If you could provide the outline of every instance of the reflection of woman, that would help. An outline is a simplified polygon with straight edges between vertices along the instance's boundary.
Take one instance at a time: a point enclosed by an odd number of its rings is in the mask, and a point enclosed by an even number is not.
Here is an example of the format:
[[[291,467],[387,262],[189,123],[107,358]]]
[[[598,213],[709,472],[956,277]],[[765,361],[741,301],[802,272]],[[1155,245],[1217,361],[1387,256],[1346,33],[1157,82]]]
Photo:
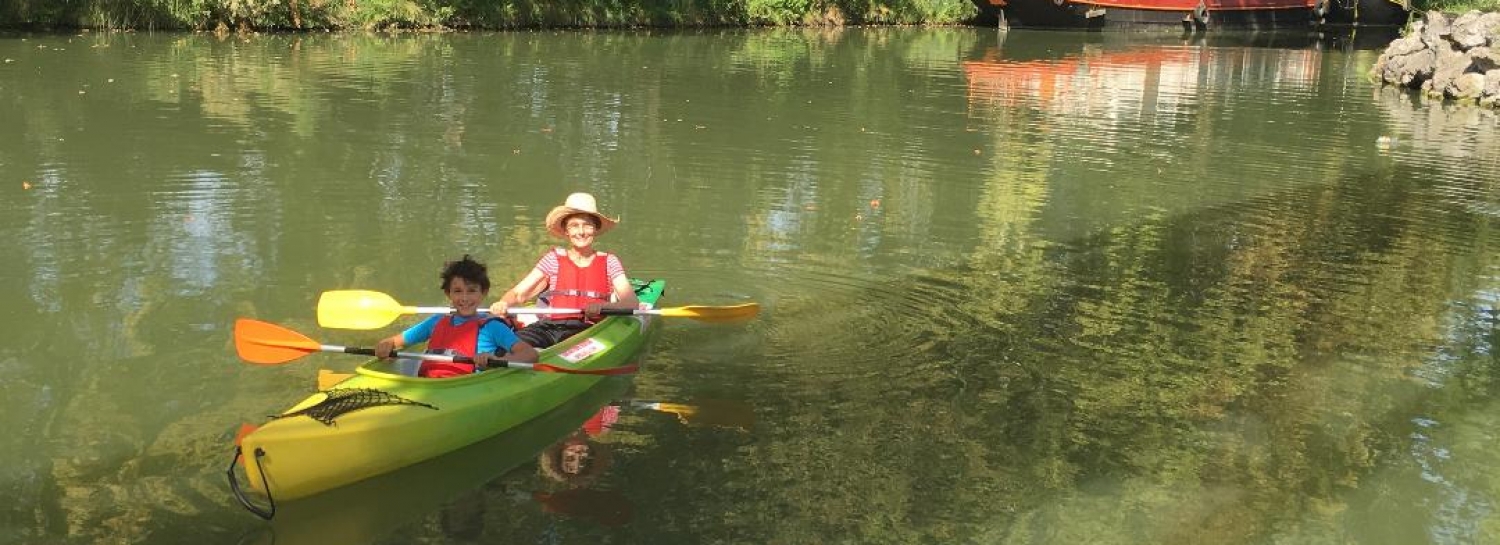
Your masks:
[[[535,492],[532,497],[543,505],[544,511],[587,519],[604,526],[618,526],[631,520],[633,508],[629,500],[616,492],[585,487],[599,478],[610,466],[610,451],[604,444],[597,441],[597,437],[608,431],[617,419],[620,411],[618,406],[610,405],[602,408],[578,430],[541,452],[539,463],[540,470],[546,476],[567,485],[568,489],[553,493]]]
[[[594,439],[608,430],[618,418],[619,407],[610,405],[601,409],[578,430],[562,440],[542,451],[538,463],[543,474],[557,481],[576,487],[584,486],[598,479],[610,465],[610,453],[608,447]]]

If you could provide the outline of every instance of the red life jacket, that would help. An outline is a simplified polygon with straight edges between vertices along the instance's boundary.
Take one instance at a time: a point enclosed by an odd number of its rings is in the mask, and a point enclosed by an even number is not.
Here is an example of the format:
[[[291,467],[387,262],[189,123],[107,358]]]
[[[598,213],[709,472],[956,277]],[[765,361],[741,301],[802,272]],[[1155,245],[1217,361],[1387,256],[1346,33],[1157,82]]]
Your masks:
[[[617,422],[620,411],[620,407],[612,405],[606,405],[581,426],[588,436],[596,437],[607,431]]]
[[[452,325],[452,319],[451,315],[441,317],[434,325],[428,344],[428,353],[440,353],[471,358],[476,356],[478,333],[491,318],[477,318],[471,319],[458,326]],[[419,369],[419,376],[437,378],[473,374],[475,366],[471,363],[424,361]]]
[[[591,303],[597,302],[606,303],[610,301],[612,286],[608,277],[607,264],[610,254],[603,252],[596,252],[588,267],[579,267],[568,256],[565,249],[556,248],[558,267],[556,282],[544,296],[548,298],[548,306],[559,308],[572,308],[581,309]],[[548,317],[554,320],[585,319],[582,313],[553,314]]]

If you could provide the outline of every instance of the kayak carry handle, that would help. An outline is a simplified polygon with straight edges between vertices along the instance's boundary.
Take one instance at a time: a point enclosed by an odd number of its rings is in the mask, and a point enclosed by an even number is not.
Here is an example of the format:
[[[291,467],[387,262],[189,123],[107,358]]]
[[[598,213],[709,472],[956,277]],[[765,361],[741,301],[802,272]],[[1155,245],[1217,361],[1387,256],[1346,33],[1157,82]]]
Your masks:
[[[268,521],[272,519],[276,511],[276,505],[267,482],[264,470],[259,463],[260,458],[266,453],[258,447],[255,451],[254,461],[259,471],[269,505],[268,509],[256,505],[246,496],[239,483],[235,471],[236,462],[242,457],[242,447],[237,445],[226,472],[233,494],[242,506],[257,516]]]

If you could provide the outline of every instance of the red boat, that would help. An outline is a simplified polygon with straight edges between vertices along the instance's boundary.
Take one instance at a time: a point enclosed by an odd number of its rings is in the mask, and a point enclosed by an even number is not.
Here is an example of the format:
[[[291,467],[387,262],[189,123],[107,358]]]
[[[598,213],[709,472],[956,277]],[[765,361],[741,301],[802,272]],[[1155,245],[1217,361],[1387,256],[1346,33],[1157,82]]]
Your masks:
[[[1180,26],[1187,30],[1201,30],[1214,27],[1261,28],[1311,26],[1315,20],[1315,10],[1321,2],[1340,2],[1345,0],[973,0],[985,15],[996,18],[1003,25],[1023,27],[1058,28],[1100,28],[1108,26],[1155,25]]]

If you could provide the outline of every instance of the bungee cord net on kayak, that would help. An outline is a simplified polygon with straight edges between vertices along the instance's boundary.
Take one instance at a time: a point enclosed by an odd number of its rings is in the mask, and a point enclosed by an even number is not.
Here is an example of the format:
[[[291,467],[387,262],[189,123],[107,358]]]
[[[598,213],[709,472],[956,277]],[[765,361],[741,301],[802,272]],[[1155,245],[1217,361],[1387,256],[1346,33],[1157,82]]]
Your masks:
[[[272,416],[273,419],[277,419],[305,415],[318,421],[327,426],[336,426],[335,419],[344,414],[369,407],[399,405],[412,405],[438,410],[434,405],[411,400],[377,389],[367,388],[345,388],[324,391],[325,399],[317,404],[294,412]]]

